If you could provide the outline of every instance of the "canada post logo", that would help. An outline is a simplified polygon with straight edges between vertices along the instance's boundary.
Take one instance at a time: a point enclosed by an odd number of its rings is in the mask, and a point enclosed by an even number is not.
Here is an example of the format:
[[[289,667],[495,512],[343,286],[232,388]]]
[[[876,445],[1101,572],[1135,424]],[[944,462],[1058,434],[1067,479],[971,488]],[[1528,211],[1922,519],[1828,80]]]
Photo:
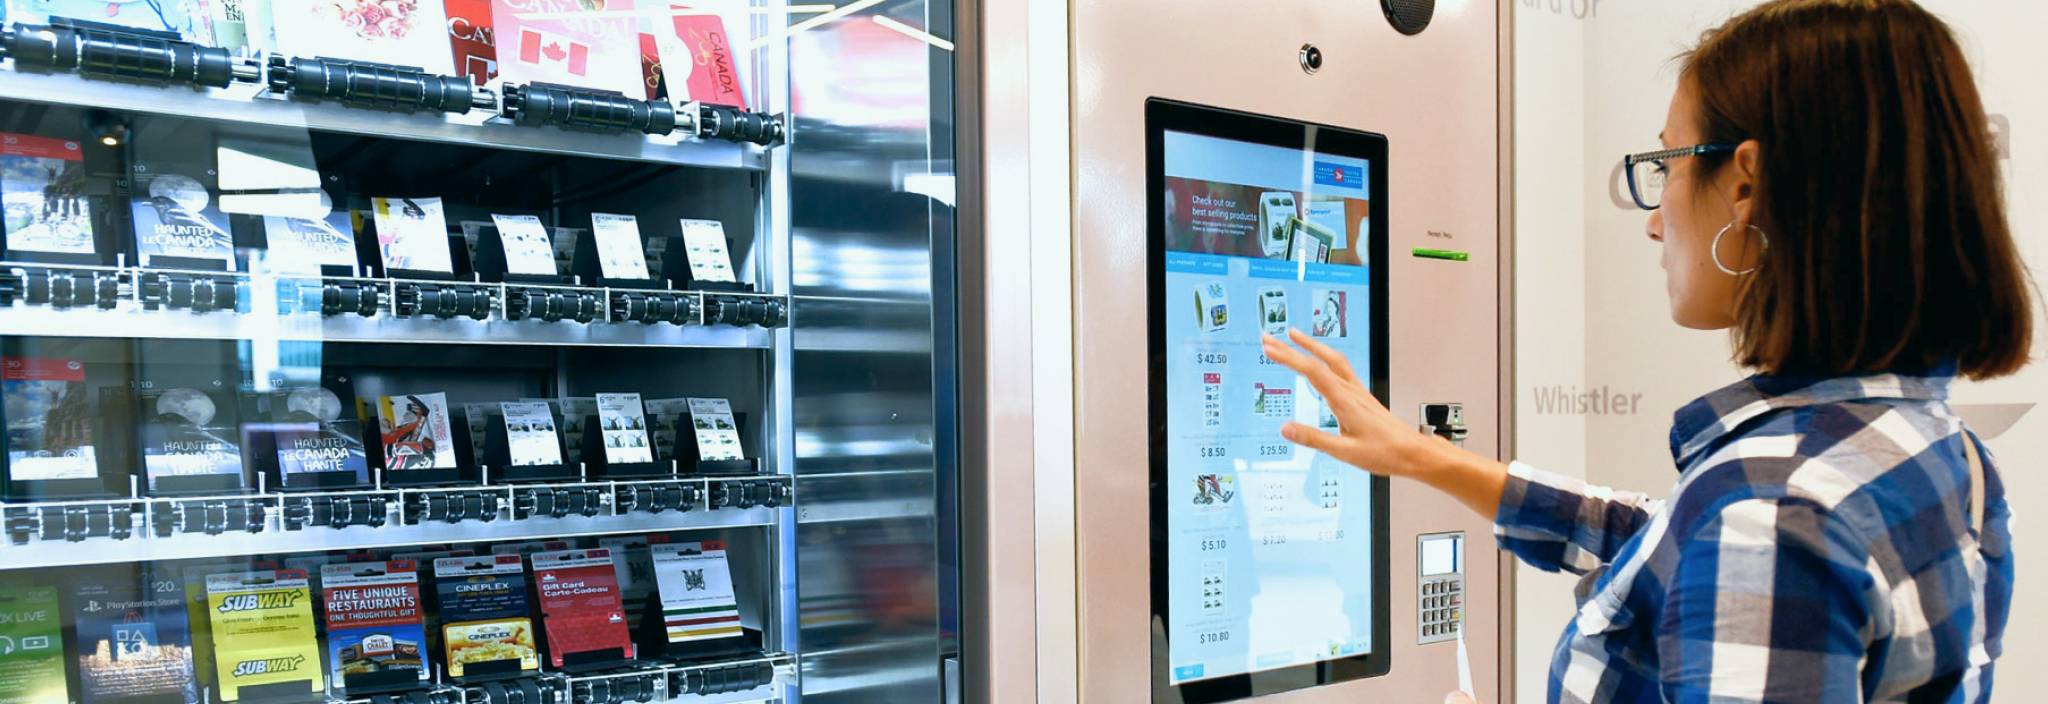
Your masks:
[[[1314,181],[1316,185],[1353,189],[1362,189],[1364,185],[1362,170],[1358,166],[1336,164],[1331,162],[1317,161],[1314,165]]]

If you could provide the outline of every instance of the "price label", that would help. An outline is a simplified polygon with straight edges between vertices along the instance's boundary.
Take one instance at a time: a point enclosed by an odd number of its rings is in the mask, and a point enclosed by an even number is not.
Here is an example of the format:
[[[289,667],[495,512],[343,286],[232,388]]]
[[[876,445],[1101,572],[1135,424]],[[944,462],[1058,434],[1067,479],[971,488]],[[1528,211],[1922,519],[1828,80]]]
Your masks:
[[[1282,545],[1288,542],[1287,536],[1283,533],[1263,534],[1260,539],[1261,546]]]
[[[1226,456],[1225,448],[1221,446],[1204,446],[1200,448],[1198,453],[1200,458],[1220,458]]]
[[[1259,445],[1257,453],[1259,457],[1275,457],[1291,455],[1291,446],[1285,444]]]
[[[1194,353],[1194,360],[1197,364],[1212,365],[1227,365],[1229,362],[1229,356],[1227,352],[1208,351],[1198,351]]]
[[[1213,539],[1204,539],[1199,541],[1199,549],[1205,552],[1209,551],[1224,550],[1228,548],[1228,540],[1224,538],[1217,538]]]
[[[1198,633],[1198,640],[1201,644],[1224,643],[1230,641],[1231,635],[1230,630],[1218,630],[1216,631],[1207,631]]]

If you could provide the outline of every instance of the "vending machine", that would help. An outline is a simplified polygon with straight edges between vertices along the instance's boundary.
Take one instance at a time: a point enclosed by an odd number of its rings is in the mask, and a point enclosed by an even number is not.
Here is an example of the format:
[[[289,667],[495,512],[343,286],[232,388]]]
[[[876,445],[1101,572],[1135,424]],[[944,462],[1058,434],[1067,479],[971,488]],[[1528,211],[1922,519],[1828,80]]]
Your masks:
[[[192,0],[102,3],[6,0],[0,37],[0,382],[5,396],[0,505],[0,701],[109,703],[344,702],[451,704],[798,701],[937,701],[950,629],[938,547],[957,524],[939,495],[954,467],[937,395],[954,384],[942,355],[951,323],[933,260],[951,239],[949,52],[934,47],[951,7],[914,0],[820,6],[771,1],[684,4],[539,0]]]
[[[1419,484],[1383,478],[1285,441],[1279,431],[1289,421],[1334,431],[1339,423],[1306,379],[1264,357],[1260,335],[1296,331],[1348,357],[1358,385],[1416,428],[1486,456],[1505,456],[1504,278],[1508,273],[1500,158],[1505,141],[1504,22],[1511,3],[1486,1],[1185,3],[1160,0],[1083,0],[1056,8],[982,5],[981,164],[975,219],[990,232],[968,259],[987,273],[975,300],[991,316],[973,359],[985,365],[990,393],[970,407],[992,422],[1029,430],[1024,440],[993,432],[965,440],[991,468],[969,495],[982,499],[992,525],[972,543],[987,552],[982,629],[1036,639],[970,638],[969,680],[978,688],[1040,700],[1127,703],[1434,701],[1457,689],[1490,703],[1503,695],[1506,574],[1486,520]],[[996,392],[1015,373],[1032,377],[1028,400]],[[1030,153],[1028,174],[1009,174],[1003,157]]]

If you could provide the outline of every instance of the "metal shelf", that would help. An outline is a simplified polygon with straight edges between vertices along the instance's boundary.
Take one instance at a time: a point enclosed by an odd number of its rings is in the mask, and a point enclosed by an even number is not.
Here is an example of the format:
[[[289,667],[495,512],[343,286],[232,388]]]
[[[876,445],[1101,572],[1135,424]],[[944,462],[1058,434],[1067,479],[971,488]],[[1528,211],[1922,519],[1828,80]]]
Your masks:
[[[0,303],[0,333],[24,336],[307,341],[533,345],[626,346],[768,349],[774,342],[772,329],[701,324],[706,299],[718,297],[785,300],[773,294],[677,291],[662,292],[695,300],[698,317],[691,325],[610,320],[614,288],[444,282],[416,282],[388,279],[325,279],[359,284],[380,290],[381,304],[372,316],[345,313],[326,315],[305,308],[288,294],[304,286],[317,293],[322,279],[280,275],[134,268],[62,266],[25,263],[0,263],[0,285],[14,286],[11,303]],[[233,282],[242,311],[181,309],[144,294],[139,279],[166,273]],[[397,289],[417,284],[464,288],[488,296],[484,319],[396,314]],[[506,304],[513,291],[545,290],[592,295],[603,306],[594,322],[506,319]],[[85,290],[94,276],[115,279],[117,295],[94,306],[80,301],[63,307],[29,301],[25,289],[29,271],[62,274]]]
[[[130,507],[131,535],[123,539],[101,536],[77,540],[37,539],[0,545],[0,560],[9,570],[163,560],[399,547],[418,544],[555,539],[634,532],[774,526],[781,511],[791,509],[794,498],[775,509],[763,506],[711,508],[703,501],[689,511],[621,511],[616,498],[621,490],[637,485],[684,483],[697,486],[700,497],[710,497],[714,483],[788,479],[782,475],[763,475],[539,484],[531,486],[550,488],[598,487],[604,490],[606,512],[595,516],[513,518],[514,493],[524,485],[461,486],[407,489],[389,488],[315,494],[234,494],[211,497],[160,497],[0,504],[0,515],[71,507]],[[286,531],[279,502],[303,496],[373,496],[390,501],[389,521],[383,526],[356,525],[340,528],[312,525]],[[181,532],[165,536],[153,534],[154,513],[180,505],[241,501],[262,504],[266,512],[261,531]],[[404,514],[408,501],[430,493],[496,493],[499,506],[490,520],[408,520]]]
[[[768,161],[766,148],[719,141],[702,141],[671,135],[616,134],[516,126],[483,110],[455,116],[429,112],[402,113],[285,99],[256,84],[235,84],[223,89],[162,86],[83,78],[74,75],[25,72],[18,70],[0,71],[0,96],[14,100],[213,120],[272,128],[301,127],[312,130],[578,156],[589,156],[725,169],[764,170]]]
[[[795,676],[796,664],[791,653],[775,652],[755,656],[703,662],[682,663],[644,662],[628,665],[616,670],[574,675],[555,673],[534,674],[530,679],[548,684],[557,692],[569,692],[578,684],[601,680],[636,679],[650,677],[661,678],[662,685],[652,701],[682,704],[727,704],[776,700],[780,698],[780,688]],[[727,666],[766,664],[774,669],[771,681],[750,689],[713,694],[698,694],[670,691],[666,685],[694,677],[701,672]],[[484,694],[459,685],[442,683],[433,685],[429,690],[465,704],[492,704]],[[356,698],[332,697],[326,700],[332,704],[366,704],[389,700],[385,697]]]

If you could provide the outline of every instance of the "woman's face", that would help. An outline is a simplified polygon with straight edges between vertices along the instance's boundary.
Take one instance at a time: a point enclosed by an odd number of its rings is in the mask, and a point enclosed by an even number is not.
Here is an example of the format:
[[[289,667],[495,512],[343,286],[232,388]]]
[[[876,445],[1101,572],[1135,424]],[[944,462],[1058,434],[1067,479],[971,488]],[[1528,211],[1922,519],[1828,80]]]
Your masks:
[[[1757,264],[1763,239],[1748,228],[1758,148],[1754,141],[1744,143],[1727,163],[1713,172],[1702,172],[1700,157],[1683,157],[1666,161],[1668,172],[1659,209],[1650,213],[1647,228],[1649,237],[1663,244],[1661,263],[1667,278],[1667,294],[1673,321],[1686,328],[1708,330],[1731,327],[1740,277],[1725,273],[1715,266],[1711,248],[1718,231],[1729,226],[1720,244],[1721,262],[1733,271],[1746,271]],[[1698,98],[1690,81],[1682,81],[1671,101],[1660,138],[1664,148],[1689,147],[1703,142],[1698,117]]]

